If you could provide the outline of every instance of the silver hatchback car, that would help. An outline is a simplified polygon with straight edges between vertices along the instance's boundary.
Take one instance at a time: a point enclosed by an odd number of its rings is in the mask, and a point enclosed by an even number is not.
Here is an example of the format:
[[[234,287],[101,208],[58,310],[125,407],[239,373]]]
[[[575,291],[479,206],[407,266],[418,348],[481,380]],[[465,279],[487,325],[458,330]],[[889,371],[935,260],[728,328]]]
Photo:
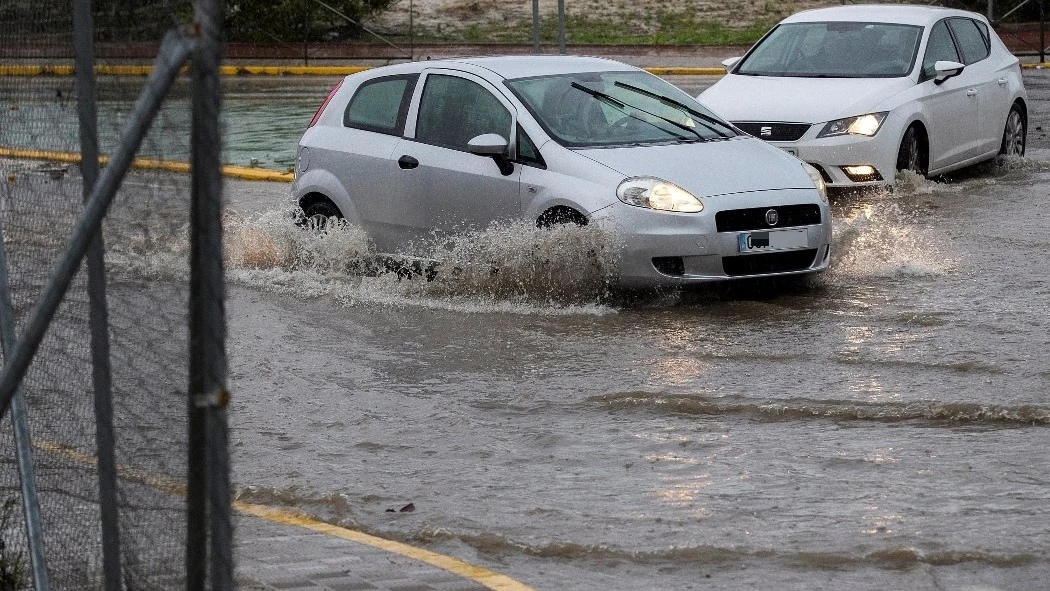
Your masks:
[[[432,258],[434,239],[523,218],[541,227],[557,223],[600,224],[616,236],[619,284],[626,287],[676,285],[736,278],[814,273],[826,269],[830,261],[831,223],[825,188],[819,172],[781,150],[737,130],[671,84],[635,67],[607,59],[554,56],[517,56],[417,62],[377,68],[346,77],[320,106],[299,144],[293,195],[307,218],[341,217],[365,231],[379,254]]]

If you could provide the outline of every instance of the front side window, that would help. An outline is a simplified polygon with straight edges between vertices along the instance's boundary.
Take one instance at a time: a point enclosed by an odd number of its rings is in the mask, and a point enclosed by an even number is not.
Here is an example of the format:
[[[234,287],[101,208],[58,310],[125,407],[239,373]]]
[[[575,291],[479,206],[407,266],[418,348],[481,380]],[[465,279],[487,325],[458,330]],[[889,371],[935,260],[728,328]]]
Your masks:
[[[922,27],[898,24],[832,21],[782,24],[765,37],[741,62],[733,73],[742,75],[787,77],[855,78],[903,77],[910,73],[917,54]]]
[[[932,28],[923,62],[923,77],[929,79],[936,76],[935,65],[937,61],[944,61],[961,62],[960,57],[945,21],[940,21]]]
[[[523,103],[553,140],[566,147],[597,147],[715,140],[738,135],[731,126],[718,118],[690,96],[659,78],[645,72],[629,71],[625,72],[586,72],[509,80],[505,83]]]
[[[989,55],[990,47],[986,38],[974,20],[966,18],[955,18],[950,20],[950,26],[957,40],[964,60],[964,64],[968,65],[984,59]]]
[[[432,74],[427,77],[421,98],[415,139],[421,142],[448,148],[465,151],[470,140],[477,136],[485,134],[497,134],[509,141],[512,127],[512,114],[490,91],[474,81],[452,75]]]
[[[385,77],[365,82],[355,92],[344,113],[344,126],[390,134],[401,135],[412,91],[418,74]]]

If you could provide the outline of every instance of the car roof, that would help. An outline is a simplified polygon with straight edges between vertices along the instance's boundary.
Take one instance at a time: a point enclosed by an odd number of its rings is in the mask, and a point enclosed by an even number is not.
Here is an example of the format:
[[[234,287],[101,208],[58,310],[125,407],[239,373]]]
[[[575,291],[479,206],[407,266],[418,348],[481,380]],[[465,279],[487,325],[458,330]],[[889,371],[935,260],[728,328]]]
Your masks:
[[[478,72],[484,70],[501,78],[512,79],[537,76],[566,74],[580,72],[625,71],[638,69],[633,66],[605,58],[553,55],[520,55],[516,56],[495,56],[454,58],[413,62],[384,66],[371,70],[370,75],[380,74],[415,73],[426,69],[441,68]]]
[[[986,18],[979,14],[969,11],[933,6],[909,5],[841,5],[824,8],[802,11],[784,19],[781,23],[831,21],[880,22],[926,26],[931,25],[944,18],[953,16],[977,19],[987,22]]]

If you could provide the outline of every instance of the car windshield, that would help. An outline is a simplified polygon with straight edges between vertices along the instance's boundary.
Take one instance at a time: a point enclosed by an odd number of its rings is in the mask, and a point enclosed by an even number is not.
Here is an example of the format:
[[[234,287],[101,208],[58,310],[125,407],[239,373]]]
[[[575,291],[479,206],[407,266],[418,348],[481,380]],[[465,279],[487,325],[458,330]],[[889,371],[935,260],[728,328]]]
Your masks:
[[[568,147],[600,147],[717,140],[738,135],[734,129],[676,87],[646,72],[594,72],[524,78],[506,81],[507,85],[523,103],[554,140]]]
[[[765,37],[741,62],[735,73],[744,75],[788,77],[872,78],[906,76],[911,70],[917,53],[922,30],[920,26],[881,23],[832,22],[783,23]]]

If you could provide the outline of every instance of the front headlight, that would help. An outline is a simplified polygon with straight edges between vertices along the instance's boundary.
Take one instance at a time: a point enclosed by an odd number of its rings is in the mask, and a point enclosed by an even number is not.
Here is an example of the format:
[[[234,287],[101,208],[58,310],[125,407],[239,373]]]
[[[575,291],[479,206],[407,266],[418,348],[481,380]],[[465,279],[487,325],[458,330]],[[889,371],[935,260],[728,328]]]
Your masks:
[[[702,202],[687,191],[676,185],[654,177],[637,177],[627,179],[620,183],[616,191],[617,197],[623,202],[630,205],[664,211],[691,213],[701,212],[703,208]]]
[[[803,167],[809,175],[815,186],[821,199],[827,204],[828,200],[826,184],[820,172],[814,167],[806,162],[802,162]]]
[[[836,136],[849,134],[853,135],[874,136],[879,130],[888,113],[886,112],[868,114],[836,120],[827,123],[817,136],[819,138]]]

